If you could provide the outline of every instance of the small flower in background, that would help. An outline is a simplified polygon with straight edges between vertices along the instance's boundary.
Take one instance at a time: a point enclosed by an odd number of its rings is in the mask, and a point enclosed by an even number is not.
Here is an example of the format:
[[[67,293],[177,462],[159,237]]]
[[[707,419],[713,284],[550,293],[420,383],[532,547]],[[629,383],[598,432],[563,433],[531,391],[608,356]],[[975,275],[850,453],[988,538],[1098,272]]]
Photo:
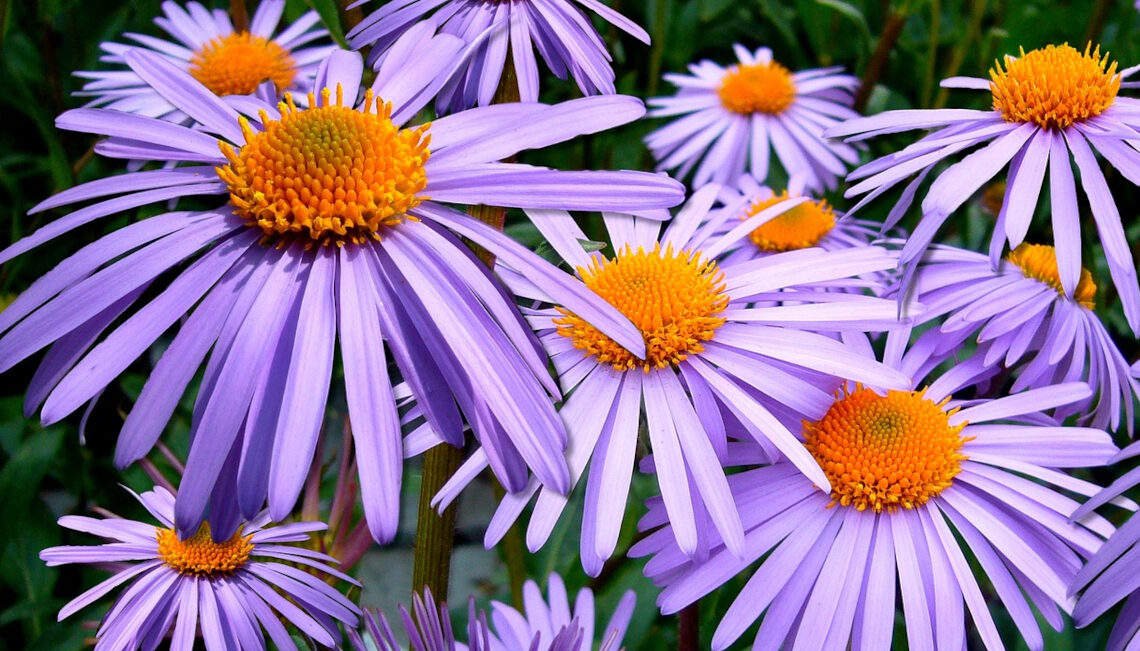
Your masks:
[[[488,2],[480,0],[400,0],[388,3],[368,15],[348,35],[350,46],[355,49],[372,46],[371,61],[383,56],[403,33],[426,19],[438,23],[441,33],[454,34],[466,42],[482,41],[451,82],[442,89],[436,102],[437,112],[443,114],[490,104],[501,82],[516,83],[521,102],[538,102],[540,79],[535,53],[539,53],[550,70],[561,79],[571,76],[584,95],[615,94],[614,74],[606,45],[583,8],[587,9],[628,34],[648,45],[651,38],[642,28],[598,0],[515,0],[508,2]],[[509,65],[512,75],[503,74]]]
[[[1094,310],[1097,288],[1088,269],[1083,269],[1074,294],[1067,294],[1061,285],[1053,246],[1023,243],[1008,254],[995,270],[986,255],[943,245],[932,246],[922,258],[908,295],[925,307],[915,324],[946,317],[939,328],[922,336],[935,344],[933,355],[950,355],[975,334],[979,348],[971,357],[958,363],[955,373],[975,373],[979,379],[988,378],[1004,368],[1017,368],[1010,392],[1076,381],[1088,382],[1092,390],[1090,397],[1058,407],[1053,414],[1059,422],[1074,414],[1091,427],[1118,429],[1122,419],[1131,434],[1134,426],[1134,400],[1140,397],[1140,385],[1130,375],[1128,364]]]
[[[1117,72],[1116,63],[1087,46],[1083,53],[1067,45],[1050,46],[1007,59],[990,70],[990,80],[960,77],[944,80],[943,87],[991,91],[994,103],[991,110],[948,109],[888,111],[879,115],[851,120],[826,132],[829,137],[848,136],[848,142],[914,129],[936,129],[910,146],[858,168],[849,175],[848,197],[867,194],[849,213],[917,173],[892,211],[900,216],[909,206],[923,180],[939,162],[976,145],[986,144],[939,174],[922,201],[922,219],[901,252],[900,263],[912,269],[950,215],[1002,169],[1009,168],[1006,190],[990,244],[991,261],[995,267],[1007,240],[1011,249],[1023,243],[1035,214],[1048,167],[1051,222],[1062,288],[1072,296],[1081,276],[1081,227],[1077,192],[1071,165],[1075,164],[1130,327],[1140,335],[1140,295],[1135,266],[1119,213],[1094,153],[1099,153],[1120,175],[1140,185],[1140,100],[1117,96],[1122,82],[1138,68]]]
[[[146,117],[102,109],[78,109],[59,116],[60,128],[109,136],[95,150],[112,157],[197,163],[190,166],[126,174],[74,187],[39,205],[38,211],[95,198],[100,201],[55,221],[0,252],[3,262],[90,221],[154,202],[195,195],[229,196],[216,210],[164,213],[117,230],[61,263],[0,314],[0,370],[54,343],[28,394],[43,401],[43,421],[56,422],[93,398],[174,323],[190,313],[150,375],[120,434],[115,461],[123,467],[151,450],[200,365],[207,363],[194,411],[191,446],[175,514],[180,533],[194,533],[208,510],[214,531],[226,535],[267,500],[277,520],[291,512],[308,472],[324,414],[338,341],[367,521],[376,540],[389,541],[396,532],[402,464],[400,424],[388,370],[388,348],[436,432],[451,445],[464,444],[463,418],[491,454],[491,464],[504,487],[521,491],[531,470],[556,492],[569,490],[564,427],[550,400],[558,392],[542,353],[514,303],[455,234],[470,238],[507,261],[607,333],[642,354],[644,343],[631,323],[577,280],[491,228],[442,203],[595,210],[647,210],[676,204],[684,197],[681,185],[665,176],[641,172],[568,172],[497,162],[524,149],[544,146],[628,122],[645,112],[639,100],[617,96],[585,98],[558,105],[516,104],[461,113],[412,128],[404,124],[432,98],[463,43],[426,26],[406,32],[401,46],[417,53],[417,75],[408,75],[405,60],[388,56],[360,103],[362,60],[358,54],[336,51],[318,71],[319,102],[304,110],[288,99],[276,108],[251,97],[258,119],[253,123],[162,56],[138,49],[124,55],[134,71],[201,125],[193,129]],[[129,309],[154,280],[197,255],[154,299],[135,311]]]
[[[649,117],[681,117],[648,135],[645,140],[657,160],[659,169],[676,170],[679,179],[693,172],[692,187],[699,187],[711,181],[728,184],[734,182],[747,171],[761,183],[768,179],[770,152],[773,148],[787,176],[803,175],[809,188],[819,190],[835,188],[837,179],[847,174],[847,166],[857,162],[857,150],[843,143],[827,141],[822,135],[825,129],[857,115],[851,108],[857,78],[841,73],[842,67],[808,69],[794,73],[773,60],[770,48],[760,48],[754,53],[739,45],[733,46],[739,62],[726,68],[707,60],[688,66],[692,75],[668,74],[663,77],[680,89],[675,96],[649,99]]]
[[[640,429],[647,423],[651,450],[662,460],[658,478],[682,549],[693,554],[704,546],[702,532],[716,529],[738,553],[744,546],[742,526],[723,473],[729,430],[791,456],[793,465],[823,486],[828,480],[787,427],[829,402],[829,394],[814,383],[837,385],[836,377],[898,387],[907,380],[836,338],[836,331],[881,331],[898,325],[895,301],[860,295],[816,291],[816,285],[840,287],[852,277],[893,268],[898,260],[879,246],[830,252],[810,248],[729,265],[716,262],[723,251],[746,239],[756,225],[807,200],[793,199],[767,209],[718,237],[706,218],[720,188],[713,184],[696,192],[662,233],[660,223],[625,214],[604,213],[604,220],[616,254],[586,253],[581,244],[586,238],[568,213],[533,211],[530,216],[557,253],[579,272],[587,287],[633,321],[640,330],[647,352],[643,357],[633,353],[545,293],[505,259],[495,271],[516,294],[554,306],[527,313],[556,370],[562,390],[569,395],[559,412],[569,432],[568,459],[573,484],[588,470],[580,545],[583,568],[594,576],[614,552],[626,508]],[[494,545],[538,492],[527,533],[532,552],[544,545],[567,504],[566,496],[532,481],[524,492],[506,495],[488,529],[485,544]],[[484,449],[477,450],[434,501],[444,506],[488,463]]]
[[[348,627],[357,627],[359,611],[354,604],[309,569],[358,585],[355,580],[330,566],[336,559],[304,548],[286,544],[308,541],[310,533],[326,529],[322,522],[300,522],[271,527],[267,510],[239,526],[232,535],[221,541],[212,540],[210,527],[205,522],[195,534],[180,540],[174,529],[174,495],[162,487],[135,496],[160,525],[126,519],[65,516],[58,520],[61,526],[113,541],[98,546],[62,546],[43,550],[40,556],[50,567],[72,563],[121,565],[115,575],[77,597],[59,611],[60,621],[122,586],[128,584],[100,625],[95,649],[154,649],[169,635],[172,650],[192,650],[199,632],[208,650],[265,648],[263,630],[279,649],[297,649],[282,621],[296,627],[306,637],[326,647],[337,646],[341,637],[336,621]]]
[[[445,603],[437,603],[429,590],[413,596],[413,608],[410,613],[401,606],[400,615],[412,651],[455,651],[466,648],[477,651],[618,651],[636,604],[636,596],[632,590],[626,592],[600,633],[601,644],[594,646],[596,618],[593,592],[586,587],[580,590],[571,609],[565,584],[558,574],[548,576],[548,598],[544,599],[537,583],[529,579],[523,586],[525,607],[523,612],[496,600],[491,603],[490,625],[485,611],[477,611],[472,598],[468,604],[467,647],[455,640],[455,626]],[[365,610],[364,625],[360,632],[350,630],[349,635],[357,651],[368,651],[372,649],[361,634],[365,632],[379,651],[398,651],[402,648],[384,614]]]
[[[285,0],[262,0],[258,4],[247,31],[236,31],[225,10],[208,10],[196,1],[181,5],[169,0],[162,5],[164,15],[153,21],[178,42],[173,42],[142,34],[125,33],[134,44],[107,42],[100,46],[106,52],[101,61],[127,66],[124,54],[133,48],[142,48],[159,54],[189,74],[218,96],[253,94],[264,81],[271,81],[279,96],[286,92],[299,93],[302,97],[311,90],[319,63],[336,49],[336,45],[309,45],[328,36],[315,11],[308,11],[274,36],[286,4]],[[77,94],[94,98],[87,105],[184,122],[187,115],[129,67],[125,70],[76,72],[78,76],[89,80]]]
[[[859,385],[837,393],[823,417],[804,422],[802,447],[825,469],[831,489],[822,489],[784,459],[728,476],[732,491],[746,523],[748,548],[738,555],[716,542],[707,558],[692,558],[676,545],[672,519],[659,498],[654,498],[640,528],[655,530],[630,550],[631,557],[652,556],[644,570],[663,590],[657,602],[664,613],[675,613],[744,572],[752,572],[712,636],[712,649],[726,649],[759,620],[757,648],[890,649],[896,618],[896,593],[901,599],[908,648],[963,649],[966,644],[966,610],[987,649],[1004,648],[988,608],[1001,602],[1030,648],[1044,648],[1034,609],[1057,631],[1075,603],[1067,588],[1082,564],[1114,530],[1109,521],[1094,515],[1075,523],[1069,520],[1079,504],[1060,491],[1092,496],[1099,488],[1056,469],[1105,465],[1117,451],[1109,435],[1100,429],[1056,426],[1040,412],[1087,397],[1090,390],[1081,383],[1062,384],[991,400],[955,401],[950,397],[959,380],[951,373],[931,378],[926,388],[883,391]],[[908,375],[927,364],[924,353],[916,348],[886,363]],[[764,462],[766,454],[743,442],[728,458],[738,467]],[[964,552],[968,549],[993,589],[982,588]],[[888,333],[887,351],[899,351],[906,338]]]

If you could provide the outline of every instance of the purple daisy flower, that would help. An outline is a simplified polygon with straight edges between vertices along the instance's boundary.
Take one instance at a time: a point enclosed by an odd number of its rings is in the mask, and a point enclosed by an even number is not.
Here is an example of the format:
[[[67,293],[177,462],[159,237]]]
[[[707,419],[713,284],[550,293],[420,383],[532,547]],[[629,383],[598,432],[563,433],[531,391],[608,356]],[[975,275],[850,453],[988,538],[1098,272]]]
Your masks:
[[[668,74],[663,77],[680,89],[675,96],[649,99],[650,117],[685,116],[649,134],[645,140],[657,160],[659,169],[678,170],[677,177],[685,177],[695,168],[692,184],[695,188],[710,182],[731,183],[747,171],[761,181],[768,178],[771,148],[788,176],[803,175],[812,189],[834,189],[837,179],[847,173],[847,165],[857,163],[857,152],[852,146],[823,139],[824,130],[858,114],[851,109],[857,78],[841,73],[842,67],[810,69],[793,73],[772,59],[772,51],[764,46],[753,53],[738,44],[733,47],[739,62],[726,68],[709,60],[688,66],[692,75]]]
[[[496,600],[491,603],[490,625],[485,612],[476,610],[473,598],[469,602],[467,628],[468,646],[456,642],[449,610],[444,602],[437,605],[430,591],[425,589],[424,596],[414,595],[412,613],[401,607],[400,616],[413,651],[456,651],[469,649],[473,651],[587,651],[594,647],[595,610],[594,595],[590,589],[584,587],[578,592],[572,610],[564,582],[558,574],[551,574],[548,579],[548,599],[544,599],[537,583],[530,579],[523,585],[524,613]],[[603,630],[597,651],[615,651],[619,649],[636,604],[636,594],[631,590],[625,593]],[[392,628],[381,612],[374,616],[366,610],[364,629],[380,651],[399,651],[402,647],[398,644]],[[354,647],[359,651],[372,650],[357,631],[349,631]]]
[[[214,541],[207,523],[193,535],[180,540],[174,529],[175,496],[160,486],[151,491],[134,495],[161,525],[125,519],[64,516],[58,520],[61,526],[113,541],[97,546],[61,546],[43,550],[39,555],[50,567],[73,563],[119,565],[115,575],[80,595],[59,610],[60,621],[129,582],[99,626],[95,649],[155,649],[169,633],[171,650],[192,650],[199,628],[207,650],[265,648],[263,630],[279,649],[297,649],[281,619],[296,627],[308,638],[326,647],[337,646],[340,636],[337,622],[356,627],[359,611],[355,605],[309,569],[358,585],[355,580],[330,566],[336,559],[309,549],[284,544],[309,541],[310,533],[327,529],[321,522],[301,522],[272,527],[268,510],[243,523],[226,540]]]
[[[477,49],[458,74],[439,93],[436,104],[438,113],[447,113],[490,104],[503,76],[509,51],[520,99],[524,102],[538,101],[540,77],[535,55],[536,49],[550,70],[561,79],[571,76],[584,95],[615,94],[611,57],[602,38],[583,9],[587,9],[647,45],[650,37],[642,28],[598,0],[516,0],[509,2],[486,2],[482,0],[394,0],[368,15],[348,35],[351,48],[373,47],[370,59],[375,60],[389,52],[397,39],[406,31],[427,18],[438,24],[441,32],[455,35],[467,42],[479,42]]]
[[[1088,48],[1083,53],[1065,44],[1034,50],[995,66],[987,79],[958,77],[944,80],[942,86],[990,91],[994,100],[991,110],[942,109],[893,111],[849,121],[826,132],[829,137],[848,136],[848,141],[861,141],[879,135],[915,129],[936,129],[912,145],[856,169],[847,179],[858,182],[847,190],[846,196],[867,194],[851,212],[916,173],[892,212],[897,220],[907,210],[923,180],[939,162],[974,146],[986,144],[937,176],[922,202],[922,220],[904,247],[899,261],[912,270],[947,218],[989,180],[1009,166],[1005,195],[990,245],[991,262],[996,267],[1006,241],[1012,249],[1024,242],[1037,206],[1048,167],[1051,216],[1061,284],[1068,296],[1075,291],[1081,275],[1081,229],[1073,167],[1074,162],[1129,323],[1134,332],[1140,333],[1140,295],[1134,263],[1117,208],[1095,156],[1096,151],[1129,181],[1140,184],[1140,101],[1118,96],[1122,81],[1138,68],[1117,72],[1116,65]]]
[[[396,530],[401,472],[400,426],[388,372],[386,344],[436,432],[452,445],[463,445],[463,416],[484,445],[501,482],[513,491],[526,487],[528,467],[553,490],[568,490],[564,428],[550,400],[559,393],[540,348],[509,297],[456,235],[466,236],[515,266],[641,355],[645,346],[636,328],[575,279],[508,238],[442,202],[539,208],[644,209],[678,203],[682,186],[664,176],[638,172],[567,172],[496,162],[526,148],[543,146],[633,120],[644,112],[638,100],[618,96],[587,98],[559,105],[507,104],[460,113],[417,127],[403,126],[433,95],[464,46],[457,38],[411,30],[401,48],[415,59],[389,55],[358,105],[362,62],[358,54],[336,51],[317,75],[322,99],[307,111],[286,102],[275,108],[249,97],[250,121],[162,57],[139,49],[125,54],[132,69],[201,125],[195,129],[116,111],[78,108],[57,119],[61,128],[110,136],[96,150],[114,157],[191,162],[193,166],[128,174],[77,186],[39,205],[37,212],[94,197],[102,200],[49,224],[0,253],[0,263],[91,220],[145,204],[191,195],[228,195],[228,201],[213,210],[168,213],[132,224],[81,250],[43,277],[0,315],[0,371],[53,343],[29,390],[29,412],[43,400],[42,419],[54,423],[93,398],[166,330],[190,313],[161,357],[124,425],[115,455],[120,466],[140,458],[152,447],[196,371],[209,354],[191,425],[192,444],[175,514],[181,533],[195,532],[209,505],[214,531],[230,533],[237,522],[234,501],[246,517],[258,511],[267,495],[275,519],[289,513],[302,488],[321,426],[338,342],[367,518],[376,540],[390,540]],[[198,255],[152,301],[135,311],[129,308],[156,278]],[[129,317],[103,337],[110,324],[129,312]]]
[[[1067,587],[1082,565],[1114,530],[1109,521],[1094,515],[1076,523],[1069,520],[1079,504],[1061,491],[1090,496],[1100,488],[1056,469],[1105,465],[1117,450],[1103,429],[1057,426],[1040,412],[1089,396],[1089,388],[1081,383],[1062,384],[991,400],[953,401],[959,379],[951,372],[935,378],[922,390],[883,391],[859,385],[837,393],[829,406],[804,422],[801,449],[822,464],[831,488],[822,488],[784,459],[728,476],[733,497],[739,505],[747,533],[744,554],[733,553],[719,540],[706,558],[692,558],[676,545],[672,519],[659,498],[652,500],[640,527],[656,530],[630,549],[632,557],[651,556],[644,572],[664,589],[657,602],[665,614],[676,612],[757,564],[712,636],[712,648],[725,649],[758,620],[757,648],[836,649],[889,649],[894,628],[897,581],[910,649],[964,649],[966,609],[987,649],[1003,648],[983,591],[963,551],[969,550],[1030,648],[1041,649],[1044,643],[1031,605],[1057,631],[1074,604]],[[927,356],[917,347],[901,355],[907,336],[898,331],[888,334],[886,363],[921,380]],[[766,453],[744,445],[730,456],[735,466],[765,463]]]
[[[1059,421],[1078,413],[1094,428],[1119,428],[1122,410],[1129,433],[1134,429],[1134,397],[1140,397],[1140,385],[1130,376],[1130,367],[1093,309],[1097,290],[1089,270],[1083,270],[1073,294],[1068,294],[1061,286],[1054,247],[1023,243],[1002,260],[995,271],[986,255],[938,244],[927,251],[919,265],[910,294],[926,308],[918,321],[926,321],[949,315],[938,330],[923,336],[935,339],[934,355],[950,355],[975,334],[980,348],[957,368],[955,373],[977,373],[980,378],[989,378],[1002,367],[1020,366],[1010,392],[1075,381],[1086,381],[1093,391],[1089,398],[1059,407],[1054,414]]]
[[[804,176],[796,176],[789,180],[787,188],[778,193],[746,173],[738,179],[734,187],[725,187],[718,198],[724,206],[710,211],[709,222],[716,222],[713,232],[713,237],[729,232],[741,222],[778,203],[793,198],[805,197],[806,201],[762,223],[736,245],[727,249],[723,260],[728,263],[795,250],[816,247],[826,250],[839,250],[866,246],[879,237],[881,223],[851,218],[833,208],[826,199],[817,197],[806,185]]]
[[[1083,591],[1072,614],[1078,627],[1086,627],[1123,599],[1125,603],[1114,624],[1106,647],[1106,651],[1121,651],[1135,648],[1140,641],[1140,585],[1137,578],[1140,553],[1136,544],[1140,541],[1140,519],[1134,515],[1113,534],[1098,552],[1080,571],[1072,582],[1073,591]],[[1131,503],[1120,504],[1122,494],[1140,483],[1140,468],[1134,468],[1087,502],[1073,516],[1077,518],[1085,517],[1098,507],[1110,502],[1120,505],[1132,507]],[[1113,462],[1140,456],[1140,443],[1134,443],[1118,453]]]
[[[218,96],[253,94],[265,80],[272,82],[279,97],[284,92],[309,93],[320,62],[336,49],[336,45],[309,45],[314,41],[326,38],[329,34],[320,26],[318,13],[310,11],[277,32],[286,0],[261,0],[251,20],[248,31],[236,31],[225,10],[208,10],[197,2],[186,3],[185,8],[170,0],[162,5],[164,16],[155,18],[155,23],[173,38],[174,42],[142,34],[124,34],[133,44],[106,42],[99,47],[106,53],[100,61],[127,66],[126,70],[77,72],[77,76],[90,80],[77,95],[93,97],[88,107],[102,107],[179,122],[187,122],[188,116],[127,65],[125,53],[134,48],[142,48],[159,54],[189,74]]]
[[[527,318],[550,356],[567,399],[560,412],[569,433],[568,454],[572,485],[588,470],[581,547],[582,567],[594,576],[614,552],[625,511],[641,425],[646,424],[653,453],[665,461],[658,476],[681,548],[694,554],[701,544],[699,532],[714,528],[738,553],[744,550],[744,533],[723,472],[729,431],[754,440],[771,452],[788,454],[794,466],[821,485],[828,484],[825,475],[787,427],[831,398],[809,381],[818,377],[836,377],[906,387],[907,379],[848,346],[834,335],[838,331],[882,330],[898,325],[894,300],[817,290],[826,285],[841,287],[853,276],[892,268],[898,260],[878,246],[838,251],[806,249],[729,265],[718,265],[717,257],[771,217],[807,200],[794,198],[760,212],[726,234],[709,238],[712,228],[700,228],[720,188],[712,184],[696,192],[661,235],[659,223],[626,214],[603,214],[616,255],[610,258],[583,250],[585,236],[566,212],[531,212],[531,218],[560,256],[578,271],[587,287],[627,316],[640,330],[648,353],[640,357],[594,328],[504,260],[496,271],[517,294],[556,306],[530,311]],[[486,544],[494,545],[538,492],[526,537],[532,551],[544,545],[567,502],[566,496],[532,481],[525,491],[505,496],[487,532]],[[476,451],[435,499],[444,506],[488,463],[483,449]]]

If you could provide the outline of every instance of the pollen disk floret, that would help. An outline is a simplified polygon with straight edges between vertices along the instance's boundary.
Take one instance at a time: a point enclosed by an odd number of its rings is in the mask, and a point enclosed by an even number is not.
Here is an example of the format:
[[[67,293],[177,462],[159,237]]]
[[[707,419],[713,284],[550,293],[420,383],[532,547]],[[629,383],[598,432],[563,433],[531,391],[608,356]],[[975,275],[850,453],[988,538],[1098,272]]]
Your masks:
[[[662,251],[659,243],[648,253],[640,246],[635,253],[628,245],[613,259],[601,261],[595,258],[590,267],[578,270],[587,287],[615,307],[641,331],[648,351],[643,361],[580,318],[560,308],[565,317],[555,320],[559,334],[571,338],[575,346],[622,371],[640,367],[646,372],[680,362],[691,354],[703,351],[703,345],[726,320],[719,315],[726,307],[730,299],[725,292],[724,277],[713,260],[703,260],[699,252],[673,251],[671,246]]]
[[[1022,49],[1020,58],[1006,57],[1004,69],[999,61],[990,71],[994,110],[1001,112],[1005,121],[1035,123],[1044,128],[1064,129],[1074,123],[1099,115],[1112,105],[1120,88],[1121,78],[1116,72],[1116,61],[1109,64],[1108,55],[1100,56],[1099,47],[1090,52],[1091,43],[1083,53],[1068,45],[1052,45],[1026,53]]]
[[[780,114],[791,105],[797,94],[791,71],[776,62],[754,64],[741,64],[728,69],[717,92],[726,110],[741,114],[764,113],[774,115]]]
[[[781,252],[813,247],[836,226],[835,213],[825,199],[807,201],[796,206],[759,226],[749,234],[750,239],[759,249],[769,252]],[[745,220],[776,204],[789,200],[786,189],[781,195],[776,195],[768,199],[754,202],[740,217]]]
[[[392,104],[383,104],[368,92],[361,111],[343,105],[339,87],[335,104],[329,104],[329,89],[325,89],[319,106],[310,94],[310,109],[298,110],[289,95],[280,106],[281,120],[271,120],[262,112],[263,131],[255,132],[244,119],[241,125],[247,142],[237,151],[227,144],[220,146],[230,163],[217,170],[227,184],[236,213],[274,239],[281,236],[306,237],[319,244],[361,243],[369,238],[379,240],[382,228],[398,225],[409,211],[426,198],[420,194],[428,183],[424,167],[429,156],[427,126],[401,130],[391,121]]]
[[[175,530],[167,528],[156,528],[159,556],[166,565],[183,575],[207,578],[232,574],[246,564],[254,547],[252,541],[252,534],[243,536],[241,528],[228,539],[222,542],[215,542],[212,538],[209,524],[204,522],[194,535],[180,541]]]
[[[1008,254],[1007,261],[1019,268],[1026,277],[1037,280],[1050,286],[1062,296],[1066,295],[1060,280],[1055,250],[1054,246],[1023,243]],[[1083,267],[1072,300],[1089,309],[1093,309],[1095,305],[1096,285],[1089,270]]]
[[[246,32],[235,32],[227,35],[216,37],[201,47],[191,58],[189,70],[192,76],[217,95],[246,95],[254,92],[263,81],[272,80],[279,94],[291,85],[295,76],[295,64],[287,50],[275,42]]]
[[[912,509],[922,505],[948,487],[960,470],[960,464],[966,457],[959,450],[968,439],[961,436],[965,423],[955,426],[948,424],[953,411],[943,411],[943,405],[925,398],[924,392],[889,391],[884,397],[867,388],[858,387],[855,391],[841,395],[819,422],[805,422],[805,445],[820,464],[832,485],[832,505],[852,506],[860,511],[893,512],[900,507]]]

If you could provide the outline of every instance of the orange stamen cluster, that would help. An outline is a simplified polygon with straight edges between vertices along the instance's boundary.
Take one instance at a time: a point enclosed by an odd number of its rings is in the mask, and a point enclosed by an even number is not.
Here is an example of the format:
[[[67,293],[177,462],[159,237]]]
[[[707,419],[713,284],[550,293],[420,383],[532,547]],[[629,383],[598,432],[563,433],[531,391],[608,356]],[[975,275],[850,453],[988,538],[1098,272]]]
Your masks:
[[[674,252],[671,246],[663,251],[659,244],[649,253],[640,247],[634,253],[628,245],[613,259],[600,262],[595,258],[589,267],[578,270],[588,288],[604,299],[630,320],[642,332],[647,350],[646,359],[640,359],[585,321],[561,308],[564,317],[555,320],[559,334],[571,338],[576,347],[621,371],[639,367],[646,372],[680,362],[692,354],[703,350],[703,342],[712,339],[715,330],[726,321],[718,316],[727,306],[729,298],[724,292],[724,277],[713,260],[702,260],[700,253]]]
[[[229,575],[244,566],[248,561],[254,546],[251,541],[252,534],[243,536],[240,528],[226,541],[216,542],[212,539],[209,524],[204,522],[194,535],[184,540],[179,540],[174,529],[156,529],[159,556],[167,566],[186,576],[209,577]]]
[[[804,424],[805,445],[822,467],[832,486],[832,505],[852,506],[860,511],[893,512],[900,507],[910,509],[919,507],[951,485],[965,457],[959,451],[968,439],[961,436],[965,423],[955,426],[949,425],[949,416],[956,410],[944,411],[945,402],[936,403],[924,397],[924,392],[891,391],[882,396],[867,388],[859,387],[853,392],[844,391],[820,421]]]
[[[994,110],[1000,111],[1007,122],[1035,123],[1044,128],[1064,129],[1072,124],[1101,114],[1113,104],[1120,88],[1121,78],[1116,74],[1117,64],[1108,62],[1108,55],[1101,56],[1098,48],[1090,53],[1091,43],[1083,53],[1065,44],[1061,46],[1049,46],[1026,53],[1022,49],[1020,58],[1006,57],[1004,69],[999,61],[990,71]]]
[[[298,110],[289,95],[280,106],[281,120],[272,120],[262,111],[263,132],[254,132],[246,120],[241,121],[246,144],[237,152],[225,142],[220,146],[230,164],[218,168],[219,175],[227,184],[236,213],[263,230],[268,238],[299,237],[321,244],[360,243],[369,239],[381,240],[381,229],[397,225],[407,217],[407,212],[426,198],[420,195],[427,183],[425,164],[429,156],[427,126],[401,130],[391,121],[391,104],[383,104],[367,91],[362,111],[342,105],[342,91],[338,86],[335,106],[329,104],[330,90],[324,89],[319,107],[311,94],[309,110]]]
[[[1010,252],[1006,259],[1021,270],[1026,277],[1037,280],[1050,286],[1062,296],[1066,295],[1060,280],[1055,250],[1053,246],[1023,243]],[[1096,285],[1089,270],[1083,267],[1072,299],[1084,307],[1091,309],[1095,308]]]
[[[245,32],[236,32],[225,36],[218,37],[205,44],[191,58],[189,71],[191,75],[217,95],[246,95],[254,92],[262,82],[268,80],[273,82],[279,94],[292,84],[295,76],[294,62],[288,51],[273,41]]]
[[[741,64],[728,69],[719,88],[718,93],[724,107],[730,111],[742,114],[763,113],[775,115],[783,112],[795,100],[796,90],[791,71],[775,62],[749,65]]]
[[[750,233],[750,239],[761,250],[771,252],[781,252],[813,247],[834,228],[836,221],[835,214],[825,199],[806,201],[764,223]],[[773,206],[790,198],[786,190],[782,194],[754,202],[741,216],[741,220],[746,220]]]

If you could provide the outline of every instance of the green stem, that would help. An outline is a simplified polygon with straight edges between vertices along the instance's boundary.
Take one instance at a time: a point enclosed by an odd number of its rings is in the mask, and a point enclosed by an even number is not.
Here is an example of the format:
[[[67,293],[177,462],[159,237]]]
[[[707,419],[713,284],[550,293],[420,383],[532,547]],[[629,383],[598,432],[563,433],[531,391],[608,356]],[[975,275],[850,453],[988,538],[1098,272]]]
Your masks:
[[[970,22],[965,38],[952,50],[950,63],[943,77],[947,78],[956,76],[960,70],[967,54],[974,46],[975,41],[980,40],[981,23],[987,4],[987,0],[972,0]],[[949,89],[941,88],[931,108],[940,108],[944,107],[949,97]]]
[[[927,64],[922,85],[922,106],[929,106],[933,94],[938,46],[939,42],[941,13],[940,0],[931,0],[930,5],[931,14],[929,43],[927,57]]]
[[[512,604],[517,609],[522,610],[524,606],[523,599],[523,588],[526,578],[525,556],[527,552],[522,531],[519,523],[515,522],[509,529],[501,541],[500,547],[506,564]],[[493,492],[496,500],[501,501],[506,492],[496,479],[493,483]]]
[[[1112,0],[1098,0],[1093,10],[1088,23],[1084,37],[1077,47],[1079,50],[1085,45],[1091,43],[1095,46],[1107,21],[1110,9],[1114,3]]]

